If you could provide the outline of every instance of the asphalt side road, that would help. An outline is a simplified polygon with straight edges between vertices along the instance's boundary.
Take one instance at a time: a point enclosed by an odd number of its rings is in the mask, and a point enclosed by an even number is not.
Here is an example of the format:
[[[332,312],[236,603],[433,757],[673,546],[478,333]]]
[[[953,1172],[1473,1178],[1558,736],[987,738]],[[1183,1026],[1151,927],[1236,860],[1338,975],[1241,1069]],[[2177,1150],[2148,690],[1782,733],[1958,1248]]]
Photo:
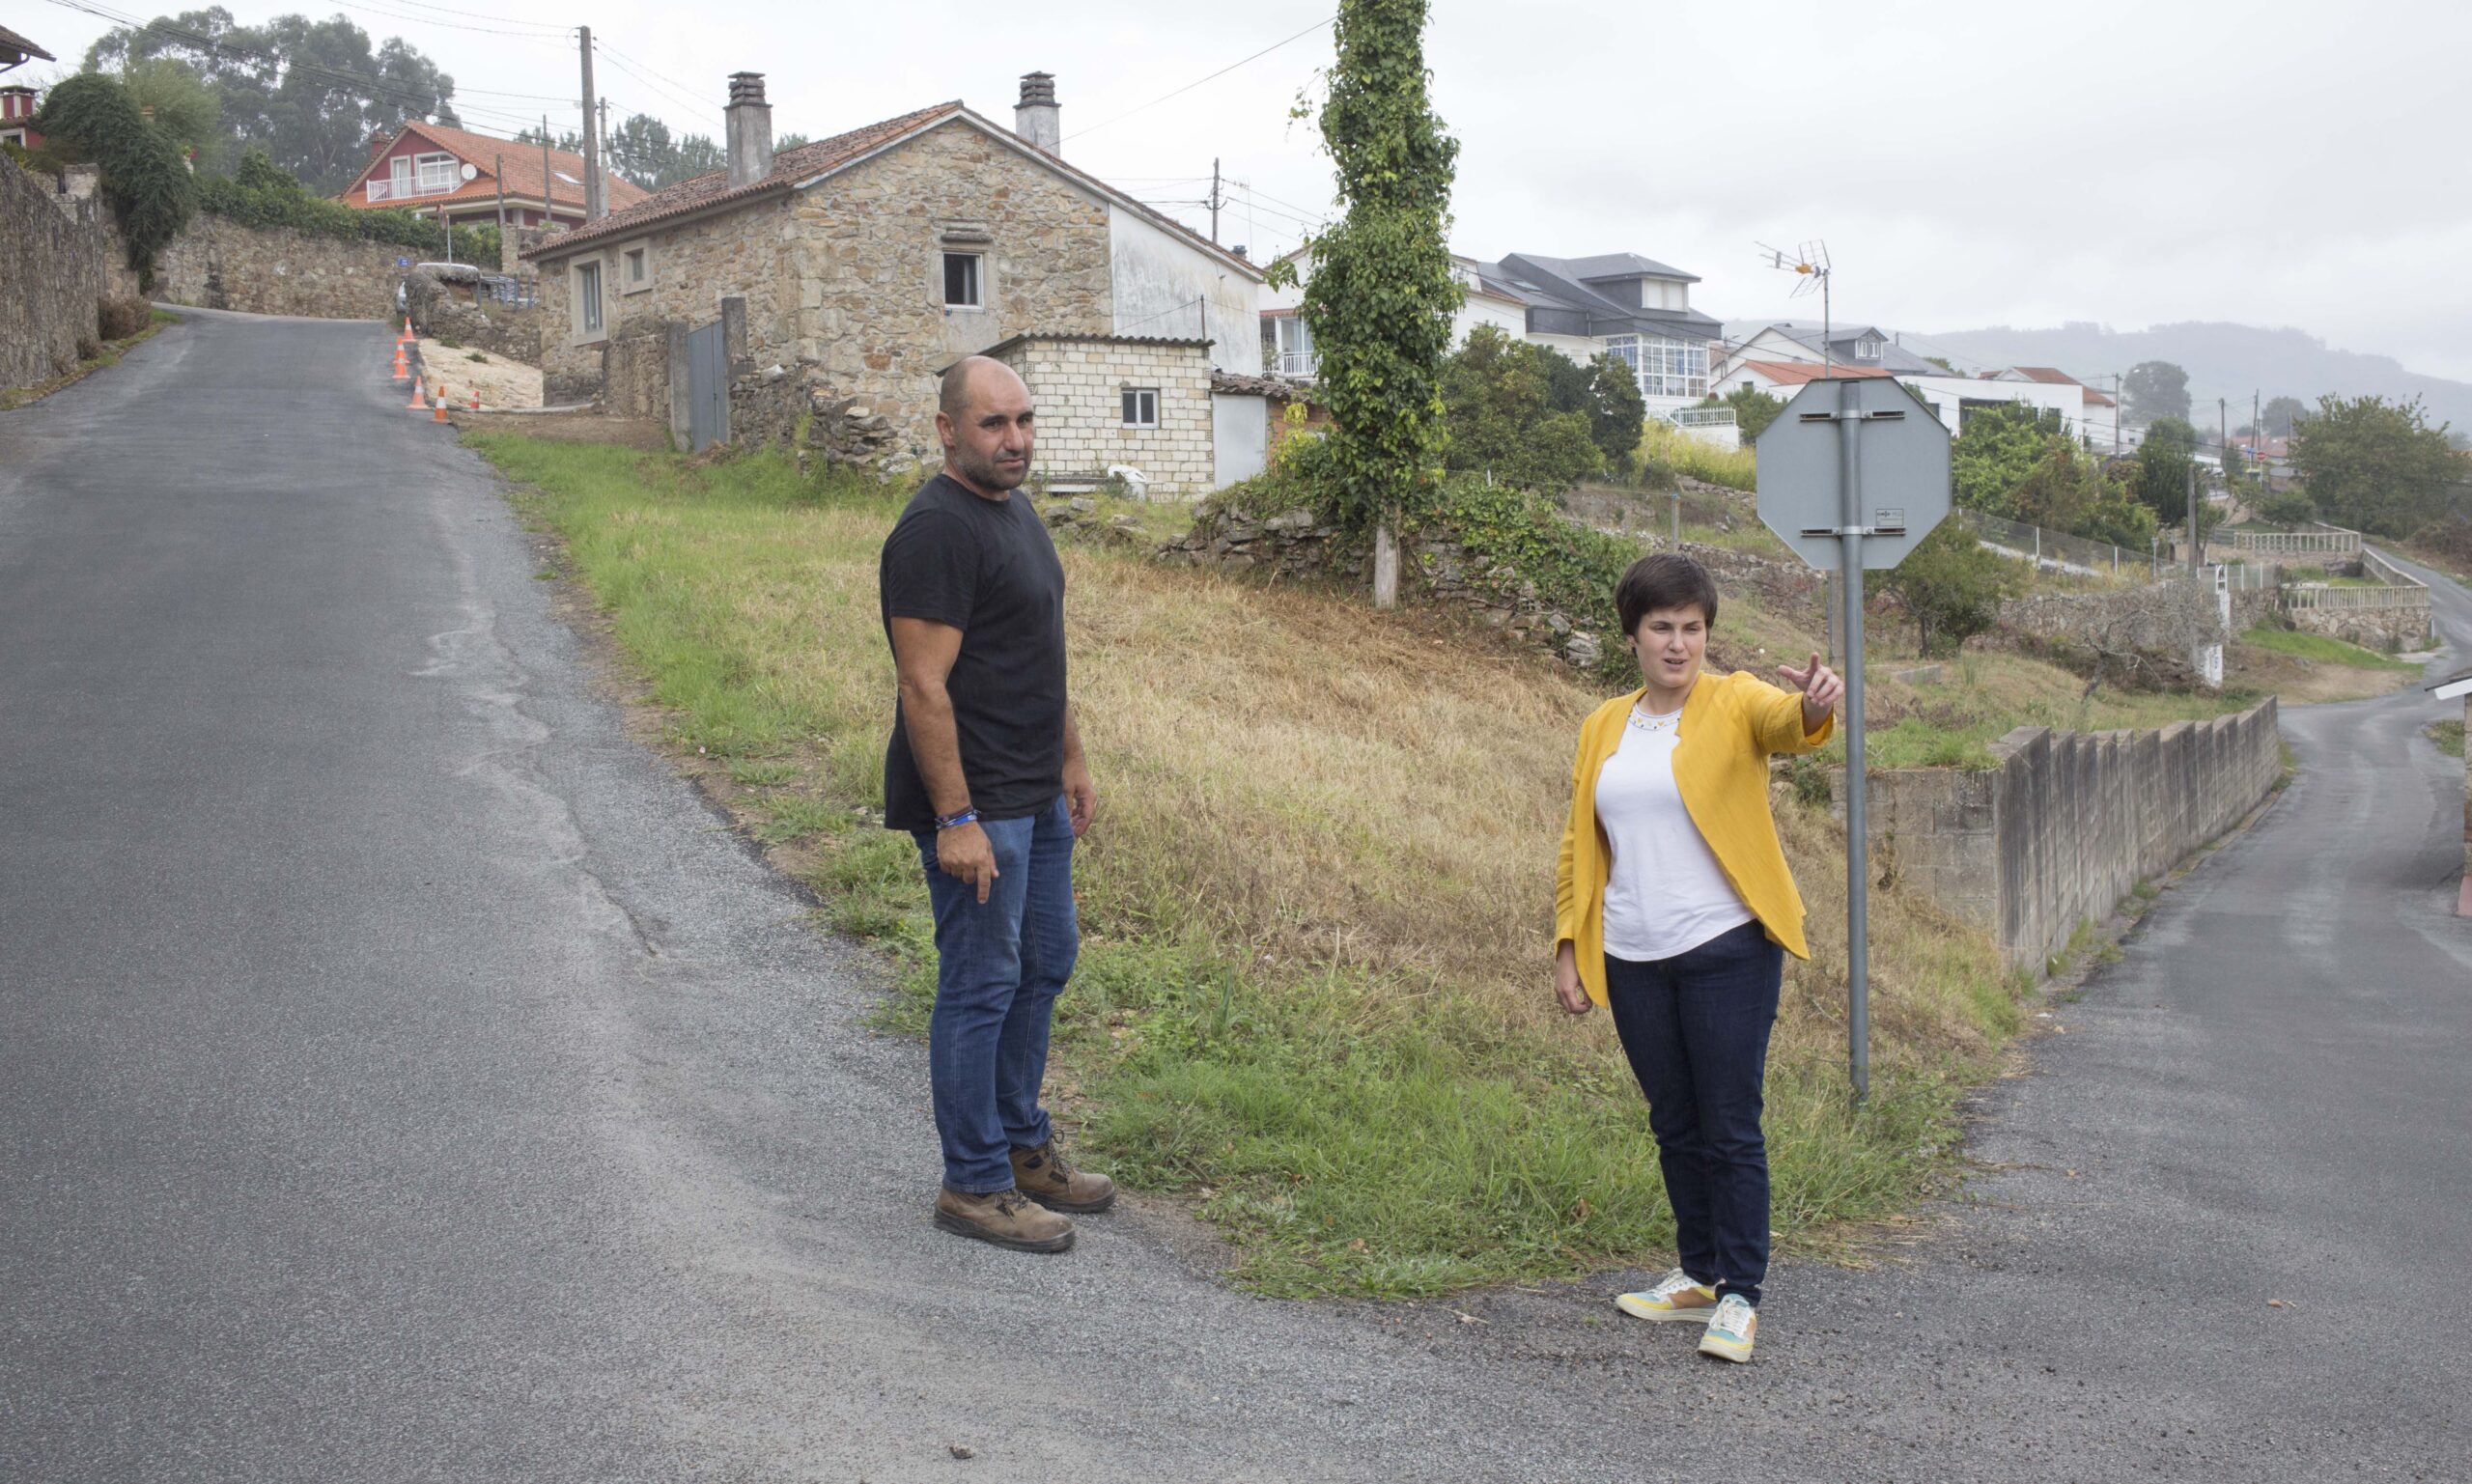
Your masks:
[[[621,724],[486,467],[400,404],[384,327],[193,313],[113,369],[0,421],[0,1476],[12,1480],[1072,1480],[2253,1479],[2458,1477],[2467,1439],[2465,1032],[2472,926],[2439,914],[2447,778],[2410,692],[2286,717],[2305,773],[2263,821],[2163,897],[2137,938],[1984,1104],[1980,1178],[1870,1272],[1790,1265],[1775,1276],[1756,1365],[1700,1361],[1686,1333],[1623,1322],[1605,1301],[1635,1275],[1423,1305],[1282,1304],[1231,1293],[1190,1266],[1170,1218],[1132,1212],[1089,1220],[1067,1257],[1008,1255],[936,1232],[925,1218],[937,1167],[921,1047],[867,1033],[871,973]],[[2447,590],[2448,636],[2472,650],[2472,603]]]

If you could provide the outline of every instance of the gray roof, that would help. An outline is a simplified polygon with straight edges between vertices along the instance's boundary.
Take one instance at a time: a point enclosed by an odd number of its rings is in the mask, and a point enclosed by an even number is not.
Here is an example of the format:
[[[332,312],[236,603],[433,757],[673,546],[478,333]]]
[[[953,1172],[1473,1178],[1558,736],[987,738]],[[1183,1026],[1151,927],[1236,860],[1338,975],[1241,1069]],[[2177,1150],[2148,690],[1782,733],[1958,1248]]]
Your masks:
[[[1866,335],[1876,336],[1882,343],[1882,353],[1878,362],[1860,362],[1866,365],[1875,364],[1896,375],[1947,375],[1943,368],[1896,345],[1895,335],[1874,325],[1839,323],[1828,326],[1829,345],[1850,362],[1852,346]],[[1740,338],[1736,345],[1746,345],[1762,330],[1773,329],[1816,354],[1822,351],[1822,327],[1816,324],[1795,322],[1773,322]]]
[[[1615,278],[1647,275],[1688,282],[1700,282],[1698,276],[1636,254],[1616,253],[1567,260],[1531,260],[1548,263],[1557,263],[1574,278],[1583,282],[1600,278]]]
[[[1689,276],[1636,255],[1617,253],[1574,261],[1513,253],[1499,263],[1476,263],[1478,277],[1490,288],[1530,307],[1530,330],[1582,335],[1648,334],[1676,338],[1715,340],[1723,337],[1722,323],[1700,311],[1628,308],[1585,286],[1581,269],[1597,279],[1661,275],[1692,281]],[[1607,265],[1624,265],[1617,272],[1601,271]]]

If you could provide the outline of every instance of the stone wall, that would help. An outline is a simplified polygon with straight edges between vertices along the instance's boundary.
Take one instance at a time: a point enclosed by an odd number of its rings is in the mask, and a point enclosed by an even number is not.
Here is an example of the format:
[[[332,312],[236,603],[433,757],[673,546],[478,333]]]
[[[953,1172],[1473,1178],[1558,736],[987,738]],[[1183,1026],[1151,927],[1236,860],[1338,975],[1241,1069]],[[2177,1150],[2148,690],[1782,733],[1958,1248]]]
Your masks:
[[[624,418],[656,418],[667,423],[671,416],[667,327],[656,323],[647,331],[611,339],[595,348],[601,364],[593,374],[545,373],[545,404],[554,406],[582,402],[599,395],[607,415]]]
[[[563,257],[538,258],[544,373],[580,399],[601,394],[601,378],[617,364],[616,343],[663,334],[669,321],[703,326],[720,318],[725,297],[744,297],[747,304],[745,355],[764,365],[796,363],[797,284],[789,277],[786,238],[793,225],[786,201],[774,197],[718,215],[591,243]],[[575,268],[586,262],[600,265],[604,332],[588,338],[579,331],[574,304]],[[629,281],[629,253],[645,251],[646,276],[641,285]]]
[[[2416,649],[2429,642],[2432,632],[2432,611],[2425,602],[2416,605],[2374,608],[2327,607],[2292,607],[2286,613],[2296,630],[2332,637],[2369,649],[2389,652]]]
[[[2158,877],[2233,826],[2265,798],[2281,774],[2282,753],[2276,703],[2270,699],[2240,714],[2149,731],[2086,734],[2020,727],[1993,745],[1999,765],[1987,770],[1900,770],[1870,772],[1866,805],[1873,866],[1881,877],[1921,891],[1963,920],[1993,935],[2008,966],[2038,970],[2065,946],[2081,922],[2104,920],[2141,880]],[[1843,816],[1842,776],[1835,780],[1836,808]]]
[[[468,285],[444,282],[426,270],[413,270],[404,280],[407,311],[418,334],[535,365],[540,364],[543,312],[537,304],[526,309],[481,296]]]
[[[9,283],[0,293],[0,389],[27,385],[74,371],[82,357],[99,349],[98,304],[105,298],[135,295],[135,275],[125,267],[124,249],[94,188],[92,172],[73,172],[65,185],[61,178],[30,173],[0,157],[0,269]]]
[[[2210,584],[2182,578],[2136,586],[2039,592],[2003,603],[1999,627],[2022,644],[2085,674],[2099,672],[2113,682],[2144,686],[2181,688],[2202,683],[2190,659],[2198,647],[2221,643],[2225,637],[2219,601]],[[2235,625],[2244,609],[2259,606],[2255,602],[2235,604]]]
[[[156,258],[154,297],[169,303],[261,314],[321,318],[388,320],[396,314],[395,294],[403,273],[395,260],[409,253],[402,246],[360,239],[348,240],[305,234],[291,228],[258,228],[202,211]]]
[[[1198,497],[1215,487],[1209,345],[1201,341],[1150,341],[1113,337],[1037,335],[1008,346],[999,357],[1023,376],[1038,411],[1032,473],[1052,484],[1078,479],[1102,480],[1119,464],[1139,471],[1146,498]],[[1137,387],[1157,391],[1158,427],[1124,427],[1122,392]]]

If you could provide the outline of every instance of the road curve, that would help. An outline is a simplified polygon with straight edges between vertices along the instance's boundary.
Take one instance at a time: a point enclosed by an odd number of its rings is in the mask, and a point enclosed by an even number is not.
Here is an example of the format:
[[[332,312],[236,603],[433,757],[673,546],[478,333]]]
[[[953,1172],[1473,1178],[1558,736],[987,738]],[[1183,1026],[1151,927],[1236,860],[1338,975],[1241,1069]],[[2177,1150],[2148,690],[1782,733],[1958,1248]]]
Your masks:
[[[2261,824],[2183,882],[1988,1106],[1977,1152],[1996,1166],[1880,1270],[1784,1269],[1755,1367],[1719,1368],[1605,1305],[1626,1277],[1428,1305],[1283,1305],[1232,1294],[1191,1269],[1166,1218],[1100,1218],[1068,1258],[1032,1260],[953,1241],[924,1220],[936,1162],[918,1047],[867,1034],[868,965],[810,927],[806,908],[622,728],[485,466],[400,404],[383,326],[194,314],[110,370],[0,422],[0,1475],[22,1480],[944,1480],[991,1470],[1074,1479],[1927,1479],[2441,1477],[2465,1449],[2465,1006],[2472,927],[2440,915],[2443,772],[2413,697],[2286,714],[2303,776]],[[2457,646],[2472,650],[2472,604],[2447,587],[2442,616]]]

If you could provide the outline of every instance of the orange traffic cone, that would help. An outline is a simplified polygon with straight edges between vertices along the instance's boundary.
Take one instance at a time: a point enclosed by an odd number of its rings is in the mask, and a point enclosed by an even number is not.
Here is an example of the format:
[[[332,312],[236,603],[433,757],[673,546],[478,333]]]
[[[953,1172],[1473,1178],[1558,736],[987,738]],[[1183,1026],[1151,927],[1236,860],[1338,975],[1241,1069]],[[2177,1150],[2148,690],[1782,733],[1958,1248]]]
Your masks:
[[[411,322],[407,315],[405,321],[403,330],[399,336],[399,344],[411,341],[415,338]]]
[[[476,412],[482,410],[481,400],[478,393],[476,389],[469,394],[468,408]]]
[[[392,374],[392,379],[403,380],[407,379],[409,375],[405,350],[400,343],[396,350]]]
[[[424,396],[421,379],[415,376],[411,380],[411,395],[407,408],[417,411],[426,410],[429,405],[427,400]]]
[[[434,406],[434,422],[443,424],[449,421],[446,413],[447,400],[445,389],[441,387],[439,396]]]

